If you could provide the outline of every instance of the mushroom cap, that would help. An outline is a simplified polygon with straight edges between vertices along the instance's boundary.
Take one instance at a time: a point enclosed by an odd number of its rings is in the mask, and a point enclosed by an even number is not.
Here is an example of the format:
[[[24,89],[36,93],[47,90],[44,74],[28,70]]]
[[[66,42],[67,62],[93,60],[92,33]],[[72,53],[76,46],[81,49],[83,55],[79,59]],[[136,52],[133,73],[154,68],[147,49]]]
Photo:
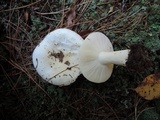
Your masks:
[[[101,83],[106,81],[107,80],[108,80],[112,73],[114,64],[109,64],[105,65],[100,63],[98,59],[100,51],[101,52],[109,52],[113,51],[113,48],[111,43],[109,39],[103,34],[99,32],[92,32],[94,33],[89,34],[85,39],[82,44],[80,48],[79,54],[80,56],[79,62],[79,66],[81,71],[84,76],[85,77],[90,81],[96,83]]]
[[[41,77],[48,82],[55,85],[62,86],[68,85],[74,82],[76,79],[80,74],[80,70],[78,66],[79,57],[78,54],[79,49],[81,44],[82,44],[83,38],[75,32],[65,28],[61,28],[53,31],[46,35],[44,39],[37,45],[33,52],[32,57],[33,64],[36,70]]]

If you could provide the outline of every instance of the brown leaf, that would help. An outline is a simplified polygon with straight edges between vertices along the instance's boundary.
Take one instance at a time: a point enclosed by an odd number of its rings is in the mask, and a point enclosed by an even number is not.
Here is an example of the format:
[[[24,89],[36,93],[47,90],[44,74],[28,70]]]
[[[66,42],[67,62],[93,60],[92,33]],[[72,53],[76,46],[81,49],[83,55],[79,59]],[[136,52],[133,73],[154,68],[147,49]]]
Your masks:
[[[152,74],[148,76],[147,76],[137,88],[135,88],[135,91],[142,97],[148,100],[151,100],[156,98],[160,98],[160,78],[157,78],[156,74]]]
[[[70,26],[74,24],[75,22],[76,14],[75,7],[74,7],[70,8],[70,9],[66,15],[67,21],[67,26]]]

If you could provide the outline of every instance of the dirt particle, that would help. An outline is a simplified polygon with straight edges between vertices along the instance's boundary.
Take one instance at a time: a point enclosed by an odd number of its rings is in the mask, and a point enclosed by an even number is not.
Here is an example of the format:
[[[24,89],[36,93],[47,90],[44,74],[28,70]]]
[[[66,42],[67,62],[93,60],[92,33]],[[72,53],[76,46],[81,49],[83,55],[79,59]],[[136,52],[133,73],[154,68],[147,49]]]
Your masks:
[[[64,64],[68,65],[69,67],[70,63],[69,60],[68,62],[67,60]]]
[[[62,51],[61,51],[57,53],[54,53],[54,52],[50,54],[50,56],[54,56],[55,58],[59,59],[59,62],[63,62],[64,55]]]
[[[72,78],[73,78],[70,74],[68,75]]]
[[[71,70],[71,67],[68,67],[67,70]]]

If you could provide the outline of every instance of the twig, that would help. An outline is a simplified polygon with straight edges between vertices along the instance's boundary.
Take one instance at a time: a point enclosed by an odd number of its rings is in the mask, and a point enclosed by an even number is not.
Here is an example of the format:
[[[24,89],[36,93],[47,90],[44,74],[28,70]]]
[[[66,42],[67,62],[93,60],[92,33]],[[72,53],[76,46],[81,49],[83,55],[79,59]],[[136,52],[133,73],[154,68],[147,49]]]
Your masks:
[[[26,111],[26,107],[23,102],[20,98],[19,93],[13,82],[5,70],[1,64],[0,66],[2,70],[3,75],[4,74],[8,81],[8,85],[9,84],[11,88],[14,92],[21,103],[22,105],[25,109]]]
[[[62,13],[67,10],[69,10],[69,8],[68,8],[54,12],[43,13],[41,12],[34,12],[41,15],[50,15]]]
[[[45,90],[40,86],[28,72],[28,70],[27,70],[24,68],[23,68],[19,65],[13,61],[12,60],[8,61],[7,59],[8,63],[9,63],[17,69],[21,71],[27,75],[40,89],[52,100],[53,100]]]
[[[145,111],[147,110],[154,109],[154,107],[149,107],[151,108],[147,108],[141,111],[140,112],[135,119],[136,120],[138,120],[139,116]]]
[[[14,10],[16,10],[24,8],[29,7],[35,4],[36,4],[42,0],[39,0],[30,4],[19,7],[10,9],[0,11],[0,13],[3,12],[8,12]]]
[[[17,27],[17,24],[14,23],[8,20],[4,19],[6,23],[7,22],[11,24],[8,24],[13,28],[15,29],[16,32],[16,28],[13,27]],[[26,33],[26,37],[27,36],[30,41],[31,39],[30,35],[26,32],[26,30],[20,27],[19,26],[19,30],[21,30],[25,35]],[[9,36],[11,36],[10,34]]]
[[[52,77],[47,80],[49,81],[53,78],[66,71],[69,69],[75,68],[79,68],[77,66],[79,65],[78,64],[74,65],[70,67],[63,70]]]
[[[119,120],[119,119],[116,113],[112,107],[101,97],[98,93],[93,93],[96,95],[109,107],[115,116],[117,120]]]

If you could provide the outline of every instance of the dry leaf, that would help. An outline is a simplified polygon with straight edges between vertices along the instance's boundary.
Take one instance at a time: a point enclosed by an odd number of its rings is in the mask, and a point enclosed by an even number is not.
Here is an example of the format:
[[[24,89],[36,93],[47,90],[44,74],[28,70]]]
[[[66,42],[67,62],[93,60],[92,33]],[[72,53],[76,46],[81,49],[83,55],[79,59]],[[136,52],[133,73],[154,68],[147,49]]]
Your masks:
[[[74,24],[76,22],[74,21],[76,17],[76,12],[74,7],[72,7],[69,11],[66,16],[67,20],[67,25],[70,26]]]
[[[109,12],[107,13],[109,13],[113,12],[114,8],[113,5],[111,8],[110,6]]]
[[[142,97],[147,100],[151,100],[153,99],[160,98],[160,78],[157,78],[156,74],[152,74],[148,76],[147,76],[137,88],[135,88],[135,91]]]

